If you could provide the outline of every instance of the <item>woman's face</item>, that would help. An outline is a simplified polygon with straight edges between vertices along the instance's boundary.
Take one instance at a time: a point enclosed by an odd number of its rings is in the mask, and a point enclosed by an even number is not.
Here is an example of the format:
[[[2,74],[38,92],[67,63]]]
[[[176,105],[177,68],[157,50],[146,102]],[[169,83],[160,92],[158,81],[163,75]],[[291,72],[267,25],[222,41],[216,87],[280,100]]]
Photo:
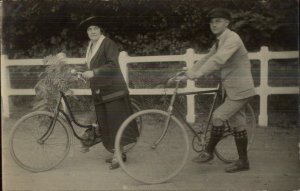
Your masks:
[[[227,19],[219,18],[212,18],[210,21],[210,28],[213,34],[216,34],[214,35],[218,36],[224,32],[227,28],[229,24],[229,21]]]
[[[89,40],[96,41],[100,38],[101,34],[102,36],[101,29],[97,26],[92,25],[88,27],[87,30],[88,37],[91,39]]]

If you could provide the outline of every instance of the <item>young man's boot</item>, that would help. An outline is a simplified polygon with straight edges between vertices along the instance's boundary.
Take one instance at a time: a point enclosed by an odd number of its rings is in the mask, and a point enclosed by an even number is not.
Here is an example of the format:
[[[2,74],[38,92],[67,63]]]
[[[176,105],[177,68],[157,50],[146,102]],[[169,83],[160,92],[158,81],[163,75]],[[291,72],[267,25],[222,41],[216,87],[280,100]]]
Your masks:
[[[214,158],[214,154],[213,153],[215,148],[217,144],[221,139],[222,138],[225,127],[224,125],[220,126],[213,126],[211,132],[209,142],[206,147],[205,150],[200,153],[197,157],[193,159],[193,162],[200,163],[204,163],[210,161]]]
[[[250,169],[247,152],[248,140],[247,136],[247,132],[246,130],[242,130],[244,131],[234,132],[235,141],[239,157],[239,160],[224,170],[229,173],[233,173],[241,171],[249,170]]]

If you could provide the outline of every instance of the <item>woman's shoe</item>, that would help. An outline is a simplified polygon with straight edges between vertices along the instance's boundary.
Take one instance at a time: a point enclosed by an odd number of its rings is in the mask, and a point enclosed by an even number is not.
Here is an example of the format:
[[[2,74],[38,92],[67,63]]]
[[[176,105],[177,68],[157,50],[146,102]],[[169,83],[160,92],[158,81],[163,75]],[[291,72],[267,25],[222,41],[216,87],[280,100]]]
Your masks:
[[[122,153],[122,158],[123,162],[126,162],[127,158],[126,154],[124,153]],[[113,159],[113,157],[109,158],[104,161],[107,163],[112,163]]]
[[[117,160],[113,159],[109,167],[110,169],[111,170],[116,169],[120,167],[119,162],[118,164]]]
[[[117,159],[116,157],[115,159],[115,154],[111,161],[110,167],[109,167],[111,170],[116,169],[120,167],[120,165]],[[127,158],[126,154],[122,153],[122,161],[125,162],[126,162]]]

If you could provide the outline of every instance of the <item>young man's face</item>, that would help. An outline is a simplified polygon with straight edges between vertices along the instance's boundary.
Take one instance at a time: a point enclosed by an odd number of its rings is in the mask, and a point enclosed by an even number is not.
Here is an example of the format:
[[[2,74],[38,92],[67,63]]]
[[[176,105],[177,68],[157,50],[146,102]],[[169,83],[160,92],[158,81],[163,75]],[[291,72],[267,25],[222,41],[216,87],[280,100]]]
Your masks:
[[[213,34],[217,36],[218,36],[224,32],[227,28],[229,24],[229,21],[227,19],[219,18],[212,18],[210,21],[210,28]]]
[[[100,37],[102,33],[101,34],[101,29],[97,26],[92,25],[88,27],[87,30],[88,38],[89,36],[90,40],[97,41]]]

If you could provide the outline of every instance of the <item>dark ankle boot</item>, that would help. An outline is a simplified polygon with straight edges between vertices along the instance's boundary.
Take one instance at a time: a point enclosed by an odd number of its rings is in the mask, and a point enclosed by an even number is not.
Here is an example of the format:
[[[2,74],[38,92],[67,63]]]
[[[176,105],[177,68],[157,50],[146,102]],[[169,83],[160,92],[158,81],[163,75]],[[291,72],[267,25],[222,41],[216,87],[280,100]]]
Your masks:
[[[249,162],[248,160],[247,149],[248,143],[247,132],[246,130],[242,130],[244,131],[234,132],[235,141],[239,157],[239,160],[232,165],[228,167],[225,171],[231,173],[247,170],[251,169],[250,168]]]
[[[241,160],[240,159],[225,169],[226,172],[229,173],[233,173],[243,171],[249,170],[250,168],[249,161]]]
[[[193,159],[193,162],[200,163],[204,163],[212,160],[214,157],[213,153],[215,148],[217,144],[221,139],[222,138],[225,127],[224,125],[220,126],[213,126],[211,132],[209,141],[204,151],[200,153],[197,157]]]

